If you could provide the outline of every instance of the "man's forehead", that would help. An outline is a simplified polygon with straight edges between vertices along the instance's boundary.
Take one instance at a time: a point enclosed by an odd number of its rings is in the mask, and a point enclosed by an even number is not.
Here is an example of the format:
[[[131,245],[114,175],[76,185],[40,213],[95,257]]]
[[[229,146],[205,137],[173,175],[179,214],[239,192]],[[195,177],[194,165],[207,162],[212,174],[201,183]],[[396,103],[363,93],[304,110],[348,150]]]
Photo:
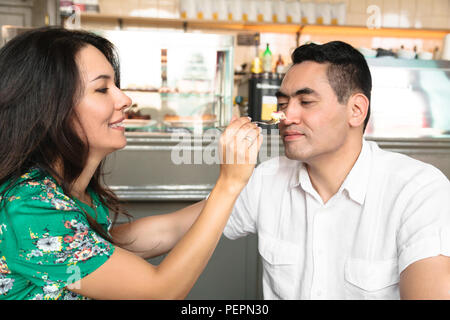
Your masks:
[[[319,63],[312,61],[306,61],[301,63],[293,65],[290,67],[283,80],[280,87],[280,91],[286,94],[290,95],[304,87],[314,88],[318,86],[318,85],[329,84],[327,73],[328,64],[324,63]]]

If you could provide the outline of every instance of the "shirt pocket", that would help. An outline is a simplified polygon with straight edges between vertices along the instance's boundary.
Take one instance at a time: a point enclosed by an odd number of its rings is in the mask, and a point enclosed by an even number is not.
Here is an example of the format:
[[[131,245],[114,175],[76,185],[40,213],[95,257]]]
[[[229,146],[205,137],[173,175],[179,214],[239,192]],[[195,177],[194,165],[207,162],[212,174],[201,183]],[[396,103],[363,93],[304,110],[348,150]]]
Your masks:
[[[260,235],[258,239],[258,249],[262,258],[263,270],[263,281],[265,298],[272,299],[296,299],[295,295],[297,286],[299,273],[298,266],[300,246],[290,242],[265,235]],[[273,293],[273,296],[267,295],[268,291]],[[267,284],[270,288],[265,288]]]
[[[372,261],[360,259],[347,259],[344,270],[344,279],[345,299],[363,299],[363,300],[378,299],[386,300],[399,299],[399,281],[398,264],[397,259],[383,260],[378,260]]]

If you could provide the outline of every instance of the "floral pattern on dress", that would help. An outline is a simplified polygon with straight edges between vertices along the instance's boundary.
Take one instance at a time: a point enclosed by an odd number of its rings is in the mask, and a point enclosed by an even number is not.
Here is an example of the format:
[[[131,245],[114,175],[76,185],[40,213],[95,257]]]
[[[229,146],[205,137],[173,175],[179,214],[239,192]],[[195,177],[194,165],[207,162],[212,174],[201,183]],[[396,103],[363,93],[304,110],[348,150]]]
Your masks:
[[[55,209],[65,211],[80,211],[75,202],[71,198],[67,196],[63,193],[59,191],[55,183],[51,179],[47,178],[42,180],[42,182],[30,181],[26,181],[21,184],[23,186],[36,187],[41,188],[43,192],[40,193],[38,197],[33,197],[32,199],[50,203]]]
[[[0,295],[5,295],[12,289],[15,279],[9,278],[7,278],[2,275],[0,275]]]
[[[53,262],[56,264],[75,264],[80,261],[84,261],[93,256],[101,256],[109,253],[111,249],[109,243],[91,231],[88,225],[73,219],[63,223],[64,227],[72,231],[65,236],[51,236],[48,229],[45,233],[40,235],[30,231],[35,249],[28,251],[21,249],[19,255],[29,261],[34,258],[56,258]],[[48,259],[44,262],[50,262]]]
[[[0,257],[0,274],[9,274],[10,272],[6,263],[6,260],[4,256]]]
[[[11,273],[7,266],[5,257],[3,256],[1,257],[0,258],[0,295],[4,295],[5,294],[13,287],[14,279],[10,278],[6,278],[8,277],[4,276]]]
[[[50,176],[42,175],[43,171],[35,168],[28,173],[22,175],[18,185],[19,190],[24,190],[29,196],[24,197],[15,188],[12,195],[2,199],[12,204],[18,201],[28,201],[42,203],[38,205],[31,204],[30,208],[37,211],[35,216],[27,212],[27,216],[39,222],[41,212],[44,213],[45,223],[40,222],[36,223],[30,222],[24,231],[16,229],[8,236],[20,231],[19,238],[23,240],[23,245],[17,248],[18,259],[26,263],[30,263],[31,271],[27,271],[25,281],[16,281],[18,276],[22,278],[20,266],[8,268],[7,261],[0,247],[0,297],[12,297],[24,290],[30,292],[23,298],[37,300],[49,300],[60,299],[69,300],[88,299],[67,289],[68,281],[70,277],[69,269],[75,267],[79,271],[76,280],[80,279],[98,266],[98,257],[109,257],[114,249],[112,245],[97,234],[91,229],[85,215],[87,209],[107,233],[111,225],[107,208],[93,199],[95,209],[88,208],[83,210],[77,202],[66,195]],[[7,237],[10,225],[1,220],[0,214],[0,246]],[[32,290],[24,289],[24,282],[29,286],[35,286]],[[60,266],[56,275],[54,269],[47,266]],[[37,280],[37,283],[29,281],[30,277]],[[21,288],[14,288],[17,283]]]
[[[20,198],[21,197],[12,196],[8,198],[8,201],[11,202],[15,200],[19,200]]]

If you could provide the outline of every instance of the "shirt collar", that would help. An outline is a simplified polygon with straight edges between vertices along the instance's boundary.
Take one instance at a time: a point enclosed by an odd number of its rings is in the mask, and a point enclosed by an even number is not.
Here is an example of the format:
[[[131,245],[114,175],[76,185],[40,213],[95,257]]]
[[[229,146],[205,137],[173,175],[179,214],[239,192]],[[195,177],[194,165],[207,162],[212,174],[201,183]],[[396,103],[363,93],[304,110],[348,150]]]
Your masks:
[[[370,171],[371,166],[370,147],[367,142],[363,139],[362,149],[358,158],[353,167],[349,173],[341,186],[340,190],[347,190],[350,198],[357,202],[361,205],[364,203],[366,193],[369,180]]]
[[[362,148],[357,160],[344,181],[337,193],[347,190],[349,194],[349,197],[361,205],[364,203],[369,178],[371,162],[370,151],[370,147],[367,142],[363,138]],[[312,185],[305,165],[301,162],[297,169],[296,174],[292,177],[290,185],[292,187],[301,186],[304,191],[315,195],[316,192]]]
[[[300,163],[294,176],[292,177],[290,185],[292,189],[293,188],[299,186],[306,192],[310,194],[319,201],[320,197],[317,192],[312,185],[305,163],[301,162]]]
[[[304,163],[300,161],[295,172],[292,176],[290,182],[290,187],[293,188],[298,186],[301,184],[300,179],[302,175],[302,171],[307,169],[304,168]]]

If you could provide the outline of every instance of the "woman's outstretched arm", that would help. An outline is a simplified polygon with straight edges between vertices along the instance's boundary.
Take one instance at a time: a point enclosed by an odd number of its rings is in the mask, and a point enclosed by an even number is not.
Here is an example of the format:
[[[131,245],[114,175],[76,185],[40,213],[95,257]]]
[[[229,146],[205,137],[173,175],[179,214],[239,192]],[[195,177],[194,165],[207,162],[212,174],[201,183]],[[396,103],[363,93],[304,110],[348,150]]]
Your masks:
[[[220,174],[216,184],[198,217],[186,233],[170,252],[160,265],[154,266],[148,263],[141,257],[117,246],[111,257],[95,271],[69,287],[73,291],[82,295],[96,299],[183,299],[189,292],[208,262],[219,240],[237,198],[253,172],[258,152],[262,142],[262,137],[259,129],[246,118],[241,118],[232,122],[221,137],[220,142],[220,147],[222,161]]]
[[[129,223],[122,224],[112,228],[110,232],[114,239],[118,240],[121,243],[125,243],[121,247],[141,257],[146,259],[162,255],[171,250],[175,245],[187,232],[199,215],[205,206],[206,200],[203,200],[174,212],[163,214],[150,216],[138,219]]]

